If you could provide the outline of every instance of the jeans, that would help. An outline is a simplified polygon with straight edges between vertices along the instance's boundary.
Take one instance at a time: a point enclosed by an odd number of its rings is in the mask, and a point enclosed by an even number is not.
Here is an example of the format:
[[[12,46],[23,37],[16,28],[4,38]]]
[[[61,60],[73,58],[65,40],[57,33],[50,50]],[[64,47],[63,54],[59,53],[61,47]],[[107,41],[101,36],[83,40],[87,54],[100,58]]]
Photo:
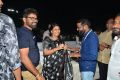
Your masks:
[[[91,71],[83,71],[85,72],[81,72],[81,74],[82,80],[94,80],[94,73]]]

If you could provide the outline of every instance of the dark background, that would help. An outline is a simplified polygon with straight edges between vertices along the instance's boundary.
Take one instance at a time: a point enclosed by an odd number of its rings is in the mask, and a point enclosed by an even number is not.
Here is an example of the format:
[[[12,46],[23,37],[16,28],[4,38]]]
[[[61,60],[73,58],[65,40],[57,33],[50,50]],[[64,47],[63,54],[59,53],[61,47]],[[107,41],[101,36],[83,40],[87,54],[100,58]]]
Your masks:
[[[3,0],[4,4],[3,12],[9,15],[13,18],[15,22],[17,27],[21,26],[21,23],[20,18],[22,17],[22,13],[25,8],[34,8],[38,10],[39,12],[39,22],[38,27],[36,31],[37,32],[47,29],[47,25],[51,22],[55,22],[59,23],[62,28],[62,33],[65,34],[75,34],[76,32],[76,25],[75,23],[77,19],[82,18],[87,18],[91,21],[92,25],[92,28],[95,30],[102,30],[102,32],[105,28],[105,23],[108,18],[113,17],[120,12],[120,1],[118,0]],[[13,8],[19,11],[19,13],[18,14],[7,12],[7,8]]]

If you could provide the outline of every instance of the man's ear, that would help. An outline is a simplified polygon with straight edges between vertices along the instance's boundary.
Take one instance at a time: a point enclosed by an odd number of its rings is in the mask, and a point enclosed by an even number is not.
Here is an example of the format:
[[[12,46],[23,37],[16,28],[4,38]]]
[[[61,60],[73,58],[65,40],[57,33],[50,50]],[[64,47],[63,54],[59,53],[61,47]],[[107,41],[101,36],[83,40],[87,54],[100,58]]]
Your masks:
[[[26,18],[22,18],[23,22],[26,22]]]
[[[84,29],[89,28],[88,25],[84,25],[83,29],[84,27]]]

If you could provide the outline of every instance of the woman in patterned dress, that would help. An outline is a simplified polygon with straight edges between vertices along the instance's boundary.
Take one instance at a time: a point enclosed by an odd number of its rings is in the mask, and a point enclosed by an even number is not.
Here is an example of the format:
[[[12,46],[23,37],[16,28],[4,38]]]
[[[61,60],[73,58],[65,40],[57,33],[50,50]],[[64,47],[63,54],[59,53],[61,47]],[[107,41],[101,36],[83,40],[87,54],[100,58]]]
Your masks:
[[[54,23],[52,23],[50,27],[50,36],[45,38],[43,41],[43,49],[44,59],[44,63],[42,73],[43,71],[43,75],[45,78],[45,80],[64,80],[64,52],[66,48],[67,50],[67,47],[61,39],[60,36],[60,31],[61,33],[60,26],[58,24]]]

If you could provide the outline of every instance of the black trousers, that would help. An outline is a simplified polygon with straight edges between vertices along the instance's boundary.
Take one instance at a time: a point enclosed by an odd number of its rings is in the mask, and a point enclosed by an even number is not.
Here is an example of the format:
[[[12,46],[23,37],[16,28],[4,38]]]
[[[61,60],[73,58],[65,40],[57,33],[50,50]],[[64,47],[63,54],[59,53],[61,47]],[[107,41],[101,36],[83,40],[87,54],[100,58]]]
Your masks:
[[[108,64],[105,64],[98,61],[98,65],[99,69],[100,80],[107,80],[107,76],[108,68]]]

